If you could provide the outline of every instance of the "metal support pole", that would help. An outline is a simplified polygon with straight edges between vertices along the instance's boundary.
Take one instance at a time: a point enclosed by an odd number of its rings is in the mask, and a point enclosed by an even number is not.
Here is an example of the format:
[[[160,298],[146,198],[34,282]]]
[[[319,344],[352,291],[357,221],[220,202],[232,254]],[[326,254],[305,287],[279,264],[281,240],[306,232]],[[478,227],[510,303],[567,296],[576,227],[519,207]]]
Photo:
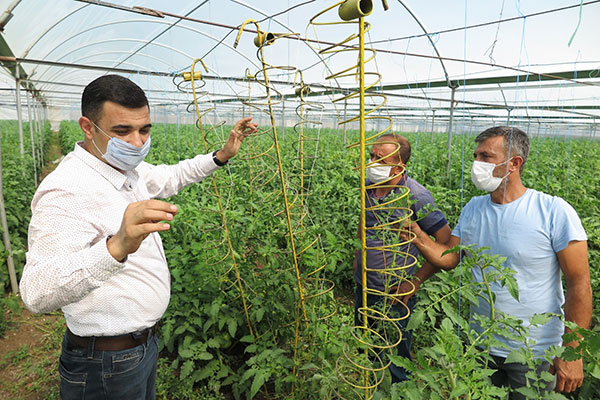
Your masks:
[[[507,121],[506,125],[509,126],[510,126],[511,115],[512,107],[507,107],[507,113],[508,113],[507,117]]]
[[[1,148],[2,140],[0,133],[0,220],[2,225],[4,246],[8,254],[7,259],[8,270],[12,291],[15,295],[19,293],[19,287],[17,281],[16,273],[13,256],[6,214],[3,192],[2,169],[2,152]]]
[[[20,89],[20,85],[21,81],[19,75],[19,66],[20,65],[16,64],[15,74],[16,90],[17,114],[18,123],[20,152],[21,156],[24,157],[23,131],[22,120],[22,110]]]
[[[434,136],[434,131],[435,115],[436,111],[435,109],[431,112],[433,113],[432,117],[431,130],[431,142],[433,142]]]
[[[28,117],[30,134],[31,148],[32,157],[33,161],[34,177],[34,181],[36,188],[38,183],[37,180],[37,165],[35,149],[35,143],[33,131],[32,116],[32,108],[30,103],[30,99],[29,92],[26,92],[28,112]]]
[[[455,91],[457,87],[456,85],[451,85],[451,98],[450,111],[449,120],[448,133],[447,154],[446,177],[449,177],[450,171],[451,151],[453,120],[453,116],[455,104],[454,100],[455,98]]]
[[[343,143],[344,149],[345,149],[347,141],[347,124],[343,124]],[[343,120],[346,121],[347,119],[347,100],[344,100],[344,115]]]
[[[42,149],[44,148],[43,144],[45,143],[45,122],[43,117],[44,113],[44,109],[43,104],[40,103],[38,107],[40,116],[38,121],[39,125],[39,131],[40,135],[39,138],[40,144],[39,149],[40,147],[40,157],[41,165],[43,165],[45,161],[45,155]]]
[[[282,138],[282,142],[286,141],[285,140],[285,99],[282,99],[281,119],[281,126]]]
[[[38,153],[38,160],[40,168],[41,169],[43,165],[42,156],[42,148],[43,143],[41,139],[41,128],[39,110],[39,105],[37,101],[33,98],[33,115],[35,124],[36,134],[37,139],[38,143],[37,149]]]
[[[473,133],[473,124],[474,118],[472,115],[470,118],[471,122],[470,120],[469,136],[471,136]]]

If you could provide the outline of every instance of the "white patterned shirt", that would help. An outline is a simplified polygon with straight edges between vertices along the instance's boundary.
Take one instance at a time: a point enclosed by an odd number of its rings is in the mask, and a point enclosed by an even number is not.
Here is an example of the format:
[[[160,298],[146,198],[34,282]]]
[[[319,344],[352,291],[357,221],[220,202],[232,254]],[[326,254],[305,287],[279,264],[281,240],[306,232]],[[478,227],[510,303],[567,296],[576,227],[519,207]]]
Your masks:
[[[32,218],[29,226],[27,259],[20,285],[23,300],[30,310],[39,314],[62,308],[69,329],[78,336],[113,336],[144,329],[153,326],[162,316],[168,304],[170,295],[170,276],[160,236],[156,231],[144,239],[139,249],[122,263],[114,259],[107,250],[107,237],[118,232],[126,208],[130,203],[155,198],[164,198],[174,195],[185,186],[205,178],[218,168],[209,153],[172,165],[153,165],[143,162],[134,170],[121,173],[89,153],[78,143],[53,172],[42,181],[32,200]]]

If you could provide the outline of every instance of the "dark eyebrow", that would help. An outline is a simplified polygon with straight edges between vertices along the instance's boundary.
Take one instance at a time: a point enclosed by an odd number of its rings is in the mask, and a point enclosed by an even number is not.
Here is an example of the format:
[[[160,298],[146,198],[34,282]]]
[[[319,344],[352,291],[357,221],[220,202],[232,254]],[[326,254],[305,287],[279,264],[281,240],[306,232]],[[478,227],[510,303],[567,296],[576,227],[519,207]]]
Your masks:
[[[120,125],[116,125],[111,127],[111,130],[131,130],[133,127],[131,125],[127,125],[121,124]],[[140,129],[150,129],[152,126],[152,124],[146,124]]]

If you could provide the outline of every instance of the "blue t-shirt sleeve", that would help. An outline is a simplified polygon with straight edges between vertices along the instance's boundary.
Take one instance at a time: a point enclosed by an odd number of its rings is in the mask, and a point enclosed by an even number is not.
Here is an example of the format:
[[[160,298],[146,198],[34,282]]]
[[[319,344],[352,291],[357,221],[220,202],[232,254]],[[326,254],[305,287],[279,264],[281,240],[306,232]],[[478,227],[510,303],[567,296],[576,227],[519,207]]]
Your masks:
[[[427,214],[417,222],[420,228],[429,235],[432,235],[445,225],[448,223],[443,213],[439,209],[435,203],[433,197],[429,191],[425,190],[415,194],[412,200],[416,200],[412,207],[415,214],[412,218],[419,218],[418,212],[423,212]]]
[[[572,206],[560,197],[555,197],[553,204],[550,225],[550,238],[552,246],[555,252],[559,252],[565,249],[571,241],[582,241],[587,240],[587,236],[580,219]]]

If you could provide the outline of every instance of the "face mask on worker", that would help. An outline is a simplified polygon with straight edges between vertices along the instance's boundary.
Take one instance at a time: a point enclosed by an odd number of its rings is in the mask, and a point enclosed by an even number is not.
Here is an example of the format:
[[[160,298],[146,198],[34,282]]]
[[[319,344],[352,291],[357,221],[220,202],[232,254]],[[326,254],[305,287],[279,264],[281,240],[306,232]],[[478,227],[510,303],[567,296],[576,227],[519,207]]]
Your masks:
[[[380,183],[390,178],[390,172],[393,167],[394,166],[382,164],[375,164],[373,166],[366,168],[366,176],[369,181],[374,184]]]
[[[129,171],[134,169],[144,160],[150,149],[151,141],[150,135],[140,148],[115,137],[112,137],[107,134],[92,121],[92,122],[97,129],[110,139],[105,152],[104,155],[92,138],[92,142],[98,151],[107,162],[107,163],[120,170]]]
[[[496,190],[504,179],[510,174],[508,173],[502,177],[497,177],[493,176],[493,172],[496,167],[507,163],[509,160],[498,164],[479,161],[474,161],[471,172],[471,178],[473,183],[478,189],[487,191],[488,192],[492,192]]]

